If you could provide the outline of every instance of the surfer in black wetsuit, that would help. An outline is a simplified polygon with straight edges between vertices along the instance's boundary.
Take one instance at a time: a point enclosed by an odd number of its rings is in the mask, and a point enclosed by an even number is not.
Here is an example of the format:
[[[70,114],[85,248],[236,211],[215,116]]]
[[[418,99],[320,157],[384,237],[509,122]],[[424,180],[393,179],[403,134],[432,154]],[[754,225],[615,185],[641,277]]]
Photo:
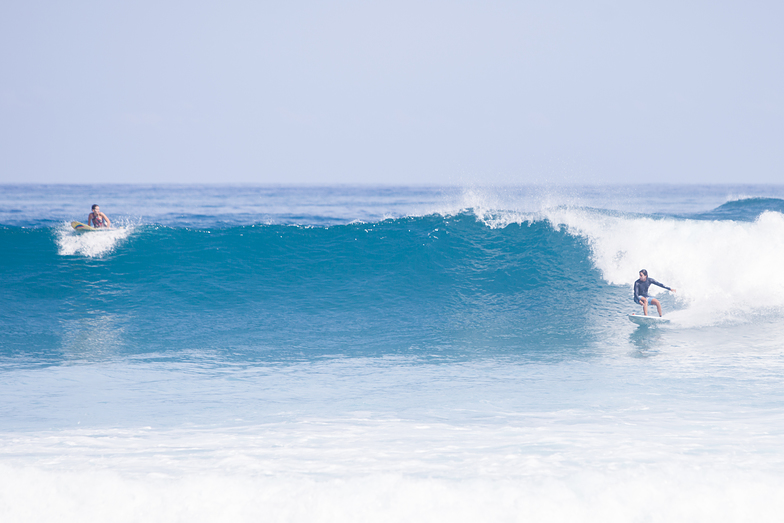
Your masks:
[[[105,214],[101,212],[99,206],[95,203],[92,207],[92,211],[88,217],[88,224],[86,225],[96,228],[111,227],[111,223],[109,219]]]
[[[658,299],[648,297],[648,290],[651,284],[664,288],[672,292],[676,292],[676,289],[670,288],[655,280],[648,277],[647,269],[642,269],[639,273],[640,277],[634,284],[634,299],[635,303],[643,305],[644,315],[648,316],[648,304],[649,302],[656,306],[660,317],[662,316],[661,304]]]

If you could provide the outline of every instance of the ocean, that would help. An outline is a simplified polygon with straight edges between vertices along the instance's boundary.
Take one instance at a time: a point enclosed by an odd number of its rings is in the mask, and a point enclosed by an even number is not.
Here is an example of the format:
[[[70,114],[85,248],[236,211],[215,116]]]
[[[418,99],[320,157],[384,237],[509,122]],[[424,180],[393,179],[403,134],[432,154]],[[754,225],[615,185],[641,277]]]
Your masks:
[[[784,503],[784,186],[716,185],[421,187],[199,185],[2,185],[0,193],[0,518],[4,522],[73,521],[474,522],[782,521]],[[671,323],[649,329],[631,323],[626,315],[642,311],[632,300],[632,286],[642,268],[677,293],[651,286]],[[116,228],[78,235],[69,221],[86,221],[92,204],[99,204]]]

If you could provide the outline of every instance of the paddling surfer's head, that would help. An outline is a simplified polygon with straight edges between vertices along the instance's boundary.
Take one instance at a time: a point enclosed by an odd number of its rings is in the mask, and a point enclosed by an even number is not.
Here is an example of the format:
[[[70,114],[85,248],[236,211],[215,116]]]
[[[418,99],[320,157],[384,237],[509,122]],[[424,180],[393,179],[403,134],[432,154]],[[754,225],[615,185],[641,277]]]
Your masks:
[[[646,269],[643,269],[639,271],[640,276],[640,280],[645,281],[647,280],[648,274]]]
[[[97,210],[95,209],[100,207],[99,206],[98,204],[93,204],[91,208],[93,211]]]

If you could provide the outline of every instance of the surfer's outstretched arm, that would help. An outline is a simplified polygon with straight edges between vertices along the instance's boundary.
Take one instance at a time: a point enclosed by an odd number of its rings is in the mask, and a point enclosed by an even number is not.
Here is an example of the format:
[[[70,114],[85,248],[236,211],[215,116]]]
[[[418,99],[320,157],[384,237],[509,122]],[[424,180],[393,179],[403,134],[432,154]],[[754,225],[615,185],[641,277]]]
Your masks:
[[[652,278],[648,278],[648,281],[652,284],[660,287],[672,292],[676,292],[676,289],[668,287]]]

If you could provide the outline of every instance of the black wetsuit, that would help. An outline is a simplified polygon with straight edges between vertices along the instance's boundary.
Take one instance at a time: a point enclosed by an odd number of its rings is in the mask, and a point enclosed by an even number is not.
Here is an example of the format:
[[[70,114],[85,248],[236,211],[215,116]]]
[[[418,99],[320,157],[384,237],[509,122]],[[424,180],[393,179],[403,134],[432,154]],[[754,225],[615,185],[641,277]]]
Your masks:
[[[634,283],[634,301],[639,304],[639,297],[648,297],[648,290],[651,284],[670,290],[672,289],[666,286],[652,278],[648,277],[645,282],[639,279]]]

